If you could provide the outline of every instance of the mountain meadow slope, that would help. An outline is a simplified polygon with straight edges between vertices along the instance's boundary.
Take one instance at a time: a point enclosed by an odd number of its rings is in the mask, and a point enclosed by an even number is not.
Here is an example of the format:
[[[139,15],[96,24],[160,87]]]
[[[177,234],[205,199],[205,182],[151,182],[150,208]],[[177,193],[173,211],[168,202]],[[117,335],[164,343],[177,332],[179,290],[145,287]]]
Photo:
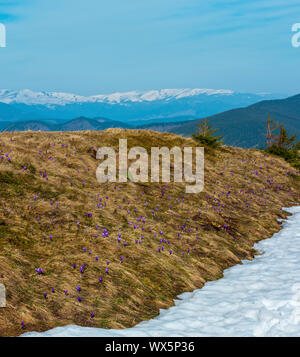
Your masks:
[[[160,311],[174,304],[173,299],[181,293],[202,287],[206,282],[221,278],[224,270],[258,254],[253,247],[254,243],[271,236],[282,228],[277,218],[284,218],[288,215],[281,208],[300,204],[300,174],[283,160],[253,149],[242,149],[224,146],[217,150],[205,148],[205,190],[198,194],[185,194],[185,183],[99,183],[94,173],[100,162],[95,157],[97,147],[109,146],[118,148],[120,138],[128,139],[128,147],[143,146],[150,152],[151,147],[198,146],[194,140],[171,134],[144,130],[108,129],[104,131],[60,132],[6,132],[0,134],[0,282],[6,286],[8,307],[0,309],[0,336],[16,336],[29,331],[42,331],[69,324],[106,328],[125,328],[156,316]]]

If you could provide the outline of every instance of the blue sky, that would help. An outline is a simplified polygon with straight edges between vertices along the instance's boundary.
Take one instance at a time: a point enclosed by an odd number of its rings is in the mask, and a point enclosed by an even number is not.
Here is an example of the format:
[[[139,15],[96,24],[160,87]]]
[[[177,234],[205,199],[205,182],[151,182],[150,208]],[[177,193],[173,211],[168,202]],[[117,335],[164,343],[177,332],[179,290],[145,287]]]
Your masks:
[[[7,27],[7,48],[0,48],[0,88],[63,91],[86,95],[119,91],[190,87],[231,89],[242,92],[267,92],[293,94],[300,92],[300,48],[291,47],[292,25],[300,21],[300,4],[298,0],[155,0],[0,0],[0,21]]]

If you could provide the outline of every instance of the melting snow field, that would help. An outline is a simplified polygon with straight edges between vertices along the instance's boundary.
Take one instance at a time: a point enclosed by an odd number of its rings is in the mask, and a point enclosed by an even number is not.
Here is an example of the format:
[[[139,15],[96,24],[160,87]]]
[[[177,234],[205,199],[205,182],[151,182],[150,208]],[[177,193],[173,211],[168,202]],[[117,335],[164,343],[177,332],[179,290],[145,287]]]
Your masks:
[[[277,233],[270,239],[264,240],[255,245],[256,249],[262,253],[252,261],[243,261],[243,265],[238,265],[226,270],[222,279],[206,283],[204,287],[191,293],[185,293],[179,296],[180,300],[175,300],[175,306],[165,310],[161,310],[159,316],[151,320],[143,322],[132,328],[120,330],[110,330],[81,327],[72,325],[56,328],[43,333],[27,333],[23,335],[32,337],[41,336],[61,337],[65,336],[80,337],[113,337],[136,336],[156,336],[160,337],[181,336],[208,336],[212,337],[223,336],[300,336],[300,207],[285,209],[293,214],[284,224],[284,229]]]

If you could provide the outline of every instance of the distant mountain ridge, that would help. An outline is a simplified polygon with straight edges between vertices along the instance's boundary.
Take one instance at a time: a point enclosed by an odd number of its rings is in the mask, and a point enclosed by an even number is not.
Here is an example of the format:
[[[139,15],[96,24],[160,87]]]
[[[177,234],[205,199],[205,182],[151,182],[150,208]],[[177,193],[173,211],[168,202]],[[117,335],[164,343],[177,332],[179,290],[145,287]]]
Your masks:
[[[300,94],[285,99],[277,100],[268,100],[262,101],[244,108],[238,108],[214,115],[207,118],[214,128],[219,128],[218,135],[224,135],[224,140],[226,144],[242,147],[257,147],[264,146],[265,142],[265,126],[268,114],[276,121],[284,125],[288,132],[292,134],[297,134],[298,139],[300,139]],[[179,123],[174,122],[170,123],[150,124],[144,127],[145,128],[160,131],[168,131],[179,135],[190,136],[196,130],[200,120],[192,120]]]
[[[94,130],[104,130],[108,128],[129,128],[126,124],[121,122],[115,121],[105,118],[96,118],[92,119],[83,117],[79,117],[68,121],[57,124],[53,124],[49,122],[36,120],[24,121],[13,123],[11,123],[1,130],[3,131],[25,131],[29,130],[36,131],[71,131]]]
[[[102,94],[87,96],[66,93],[24,90],[19,91],[5,90],[0,90],[0,121],[44,120],[57,119],[69,120],[81,116],[92,118],[105,117],[118,121],[122,121],[131,124],[135,121],[148,123],[157,120],[172,121],[177,117],[185,117],[186,120],[211,115],[235,108],[247,106],[263,99],[277,98],[278,96],[270,94],[260,94],[238,93],[224,89],[202,89],[198,88],[192,89],[171,89],[153,90],[144,92],[134,91],[122,93]]]
[[[219,114],[208,117],[213,127],[219,129],[218,134],[224,135],[224,142],[229,145],[243,147],[260,147],[265,145],[265,126],[268,113],[277,121],[285,126],[289,133],[296,134],[300,139],[300,95],[296,95],[282,100],[272,100],[262,101],[244,108],[233,109]],[[114,127],[134,129],[146,129],[164,132],[170,132],[185,136],[189,136],[196,131],[198,125],[201,119],[193,120],[184,120],[185,117],[175,117],[173,122],[166,122],[166,121],[144,124],[143,120],[139,122],[135,121],[131,124],[120,121],[116,121],[106,118],[95,118],[79,117],[68,121],[54,123],[43,121],[24,121],[6,124],[5,131],[12,131],[36,130],[47,131],[64,131],[87,130],[104,130],[108,128]]]
[[[68,93],[58,92],[48,92],[44,91],[36,92],[26,89],[20,91],[6,90],[0,90],[0,102],[7,103],[5,104],[19,103],[30,105],[64,105],[78,103],[84,103],[88,102],[93,103],[97,102],[101,103],[105,102],[113,104],[131,102],[150,102],[160,100],[167,100],[178,99],[200,95],[232,95],[235,93],[231,90],[227,90],[221,89],[217,90],[211,89],[201,89],[197,88],[193,89],[186,88],[184,89],[166,89],[146,91],[142,91],[118,92],[110,94],[102,94],[89,96],[85,96]]]

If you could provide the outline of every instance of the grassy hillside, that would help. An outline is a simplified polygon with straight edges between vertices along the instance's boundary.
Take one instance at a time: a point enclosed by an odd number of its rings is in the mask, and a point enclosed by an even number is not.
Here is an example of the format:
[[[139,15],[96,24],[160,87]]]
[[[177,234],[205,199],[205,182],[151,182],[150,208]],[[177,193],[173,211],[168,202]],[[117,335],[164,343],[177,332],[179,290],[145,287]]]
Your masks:
[[[0,133],[0,283],[5,284],[7,291],[7,308],[0,309],[0,336],[11,336],[34,330],[41,331],[67,324],[108,328],[120,328],[129,327],[158,314],[159,310],[171,306],[175,297],[180,293],[202,287],[206,281],[221,278],[224,269],[239,263],[244,259],[252,259],[256,253],[252,244],[262,239],[270,237],[281,228],[277,218],[286,216],[281,207],[300,204],[300,175],[282,159],[268,156],[258,151],[227,147],[215,152],[206,150],[205,165],[205,190],[199,194],[185,194],[184,184],[97,183],[95,171],[100,162],[95,159],[95,148],[102,146],[118,147],[118,138],[128,138],[128,147],[143,146],[149,150],[153,146],[197,146],[192,139],[149,131],[109,129],[103,132]]]

